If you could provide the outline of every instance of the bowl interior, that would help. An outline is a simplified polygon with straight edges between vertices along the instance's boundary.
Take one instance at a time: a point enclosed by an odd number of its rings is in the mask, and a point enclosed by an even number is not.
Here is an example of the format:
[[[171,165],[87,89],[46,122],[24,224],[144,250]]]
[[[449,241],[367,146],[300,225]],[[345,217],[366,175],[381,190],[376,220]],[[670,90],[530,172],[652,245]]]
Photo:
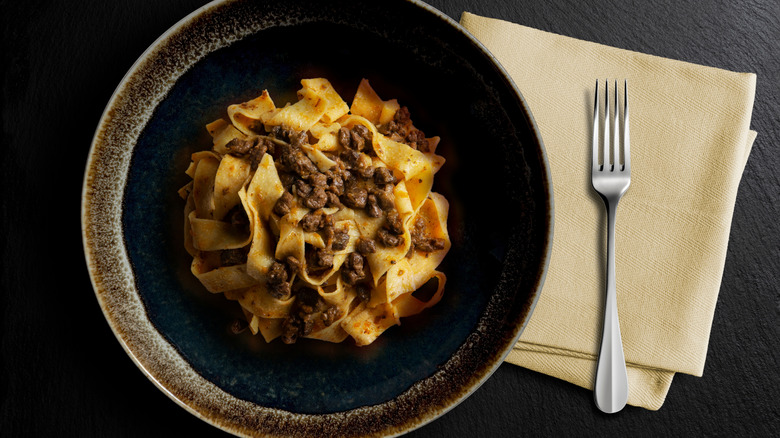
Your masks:
[[[439,414],[475,388],[495,368],[516,339],[538,296],[549,250],[551,203],[544,153],[528,111],[501,69],[467,36],[449,22],[411,2],[384,1],[360,3],[362,10],[355,10],[353,2],[292,2],[272,6],[289,21],[267,27],[203,57],[182,74],[152,111],[133,148],[122,200],[121,229],[136,288],[149,321],[199,375],[234,397],[264,407],[305,414],[326,414],[386,403],[399,397],[419,382],[436,374],[444,378],[439,394],[427,397]],[[437,151],[448,160],[435,179],[434,189],[450,201],[449,229],[453,245],[440,268],[448,277],[442,302],[414,317],[405,318],[367,347],[302,340],[292,346],[276,341],[269,344],[246,331],[235,336],[228,327],[241,315],[238,304],[208,293],[189,271],[190,259],[183,246],[183,202],[175,192],[189,180],[185,173],[191,152],[211,148],[205,124],[226,115],[226,106],[254,98],[267,88],[277,105],[295,101],[301,78],[327,77],[348,103],[362,78],[367,78],[383,100],[394,98],[409,108],[416,126],[429,136],[438,135],[442,139]],[[264,6],[238,2],[215,18],[214,27],[225,17],[262,16]],[[381,15],[384,19],[368,23],[360,17]]]

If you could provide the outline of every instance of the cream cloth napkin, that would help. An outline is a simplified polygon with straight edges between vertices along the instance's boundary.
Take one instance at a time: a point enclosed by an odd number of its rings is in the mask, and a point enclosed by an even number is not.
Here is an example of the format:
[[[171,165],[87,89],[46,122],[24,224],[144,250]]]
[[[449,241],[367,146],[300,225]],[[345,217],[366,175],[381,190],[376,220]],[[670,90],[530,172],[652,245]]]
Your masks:
[[[755,90],[756,75],[732,72],[624,50],[553,34],[502,21],[464,13],[460,23],[488,48],[510,74],[530,106],[547,151],[553,181],[555,220],[551,261],[544,288],[531,319],[506,361],[592,389],[602,324],[606,243],[606,221],[603,203],[593,191],[590,178],[590,141],[595,79],[627,79],[630,108],[632,177],[630,188],[618,206],[616,232],[616,266],[618,307],[629,381],[629,404],[656,410],[663,404],[675,372],[702,376],[712,320],[720,286],[737,189],[756,133],[749,130]]]

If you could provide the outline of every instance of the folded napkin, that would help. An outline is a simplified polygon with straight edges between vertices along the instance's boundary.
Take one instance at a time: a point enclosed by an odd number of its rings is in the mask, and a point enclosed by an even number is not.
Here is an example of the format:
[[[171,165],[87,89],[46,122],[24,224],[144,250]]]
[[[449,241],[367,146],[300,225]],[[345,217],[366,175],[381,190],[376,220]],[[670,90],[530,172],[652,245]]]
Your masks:
[[[595,82],[597,78],[627,79],[630,108],[632,183],[617,209],[616,246],[617,299],[625,356],[628,364],[629,404],[657,411],[663,404],[675,372],[702,376],[712,321],[724,266],[731,221],[739,182],[756,134],[749,129],[755,90],[756,75],[732,72],[624,50],[553,34],[502,21],[464,13],[460,23],[488,48],[510,74],[530,106],[548,154],[553,183],[555,219],[552,255],[545,285],[531,319],[506,361],[589,388],[593,388],[604,306],[606,231],[605,207],[592,188],[590,176],[590,139]]]

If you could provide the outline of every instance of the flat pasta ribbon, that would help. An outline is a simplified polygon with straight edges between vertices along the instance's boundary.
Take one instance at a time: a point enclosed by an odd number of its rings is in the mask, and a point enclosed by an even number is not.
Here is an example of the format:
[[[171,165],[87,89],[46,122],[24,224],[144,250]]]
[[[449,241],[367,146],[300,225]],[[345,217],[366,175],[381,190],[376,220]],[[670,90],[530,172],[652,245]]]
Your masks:
[[[441,138],[425,136],[412,122],[407,109],[395,99],[383,101],[364,78],[349,106],[326,78],[302,79],[297,102],[277,107],[266,89],[255,99],[228,106],[226,116],[205,126],[212,138],[211,150],[193,153],[186,174],[193,179],[178,192],[186,201],[184,209],[185,249],[193,258],[190,270],[209,292],[222,294],[240,305],[251,333],[260,334],[267,343],[279,338],[288,344],[301,337],[339,343],[351,337],[358,346],[368,345],[389,328],[441,301],[447,277],[437,269],[452,245],[447,231],[448,201],[432,190],[435,176],[446,160],[435,153]],[[434,293],[416,293],[436,283]]]

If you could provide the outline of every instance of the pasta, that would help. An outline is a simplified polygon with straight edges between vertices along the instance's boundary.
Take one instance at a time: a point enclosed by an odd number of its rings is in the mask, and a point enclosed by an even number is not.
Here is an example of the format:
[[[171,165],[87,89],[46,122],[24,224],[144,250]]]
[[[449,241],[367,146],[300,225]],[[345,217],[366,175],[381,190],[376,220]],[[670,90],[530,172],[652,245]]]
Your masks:
[[[327,79],[302,79],[297,102],[277,107],[266,90],[256,99],[227,107],[228,120],[220,119],[205,126],[212,137],[212,149],[194,153],[186,173],[193,179],[178,192],[186,202],[184,210],[185,248],[192,257],[191,271],[209,292],[220,293],[241,305],[249,329],[269,342],[277,338],[290,344],[303,337],[339,343],[351,337],[359,347],[370,344],[387,329],[441,301],[447,276],[436,270],[451,246],[447,229],[448,201],[441,195],[431,191],[435,174],[446,161],[436,153],[439,137],[428,138],[412,124],[407,107],[401,107],[396,100],[382,101],[366,79],[362,79],[351,105],[347,105]],[[416,292],[427,284],[436,291],[428,296]]]

